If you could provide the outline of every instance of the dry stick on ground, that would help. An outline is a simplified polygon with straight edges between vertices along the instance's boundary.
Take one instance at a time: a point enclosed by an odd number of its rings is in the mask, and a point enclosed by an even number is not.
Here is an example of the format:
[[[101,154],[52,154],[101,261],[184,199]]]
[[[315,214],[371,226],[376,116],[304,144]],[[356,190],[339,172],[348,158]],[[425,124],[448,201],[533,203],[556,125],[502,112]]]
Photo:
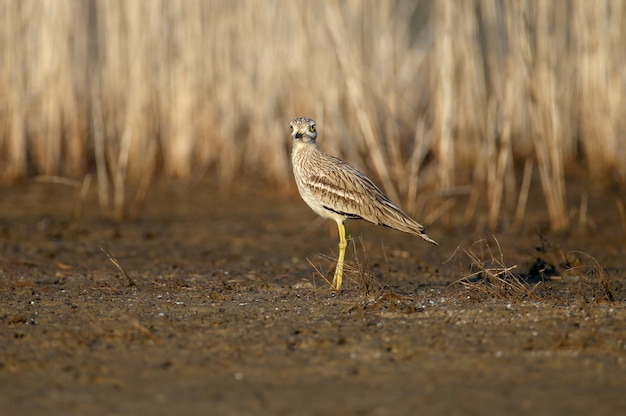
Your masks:
[[[361,272],[360,268],[360,264],[357,258],[357,267],[350,264],[344,264],[344,277],[348,278],[347,276],[354,282],[357,280],[352,276],[359,275]],[[332,265],[332,264],[337,262],[337,258],[327,255],[319,253],[316,257],[318,257]],[[311,261],[307,257],[307,261],[315,270],[329,285],[331,280],[328,280],[319,268],[313,265]],[[352,237],[347,241],[353,242]]]
[[[320,269],[313,264],[310,259],[306,258],[307,262],[311,265],[318,275],[320,275],[325,282],[330,286],[332,286],[330,280],[328,280],[324,274],[324,273],[321,272]],[[314,285],[316,288],[315,279],[313,279]]]
[[[127,280],[128,284],[128,286],[136,286],[136,284],[120,264],[118,260],[115,257],[102,247],[101,246],[101,250],[118,269],[124,276]]]
[[[470,274],[466,277],[471,277],[483,274],[491,284],[501,287],[503,286],[503,280],[500,276],[509,272],[517,267],[517,265],[507,267],[501,262],[496,259],[490,251],[491,259],[491,263],[495,263],[497,267],[486,267],[484,259],[479,257],[471,250],[464,249],[462,250],[467,256],[473,265],[477,267],[478,271]]]
[[[359,280],[363,287],[365,291],[365,295],[369,295],[372,283],[377,283],[373,277],[372,273],[368,273],[367,270],[370,269],[369,264],[368,258],[364,241],[362,236],[360,236],[359,240],[361,247],[363,253],[364,263],[361,263],[358,255],[358,251],[356,243],[353,244],[354,248],[354,254],[357,267],[356,268],[358,274]],[[383,247],[383,251],[387,265],[388,263],[386,254],[384,251],[384,244]]]
[[[357,274],[359,278],[359,282],[365,286],[366,295],[368,291],[368,285],[364,278],[365,274],[364,272],[364,268],[359,259],[357,246],[356,241],[353,240],[353,250],[355,259]],[[362,235],[359,240],[361,244],[362,248],[365,254],[365,245],[364,247]]]

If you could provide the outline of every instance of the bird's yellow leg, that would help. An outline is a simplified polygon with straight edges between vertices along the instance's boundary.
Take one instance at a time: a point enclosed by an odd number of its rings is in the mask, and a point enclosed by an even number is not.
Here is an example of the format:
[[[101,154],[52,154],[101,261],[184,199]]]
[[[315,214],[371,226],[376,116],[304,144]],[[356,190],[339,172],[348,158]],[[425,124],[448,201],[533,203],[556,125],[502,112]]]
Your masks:
[[[342,222],[337,222],[338,226],[339,236],[339,255],[335,272],[333,280],[332,285],[336,290],[340,290],[342,285],[343,271],[345,253],[347,245],[346,231],[345,227]]]

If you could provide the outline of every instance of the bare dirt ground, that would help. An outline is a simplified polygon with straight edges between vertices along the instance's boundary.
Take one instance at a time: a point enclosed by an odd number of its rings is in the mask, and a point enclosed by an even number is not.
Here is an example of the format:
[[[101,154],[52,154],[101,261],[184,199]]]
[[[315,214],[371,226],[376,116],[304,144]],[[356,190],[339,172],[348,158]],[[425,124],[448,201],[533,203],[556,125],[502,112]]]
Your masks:
[[[528,414],[609,415],[626,414],[626,238],[615,209],[615,196],[590,197],[588,227],[561,234],[548,233],[545,220],[532,220],[532,213],[542,209],[530,206],[524,227],[517,232],[493,233],[439,221],[427,229],[430,236],[441,242],[438,248],[405,234],[359,222],[347,223],[355,244],[349,245],[345,291],[333,292],[321,276],[332,272],[337,240],[335,224],[319,221],[296,195],[263,195],[251,189],[219,192],[204,184],[156,184],[151,190],[142,216],[119,224],[101,217],[93,194],[87,199],[79,219],[71,219],[74,189],[52,184],[32,184],[0,189],[0,407],[2,414],[303,414],[375,414]],[[106,253],[129,275],[127,279]]]

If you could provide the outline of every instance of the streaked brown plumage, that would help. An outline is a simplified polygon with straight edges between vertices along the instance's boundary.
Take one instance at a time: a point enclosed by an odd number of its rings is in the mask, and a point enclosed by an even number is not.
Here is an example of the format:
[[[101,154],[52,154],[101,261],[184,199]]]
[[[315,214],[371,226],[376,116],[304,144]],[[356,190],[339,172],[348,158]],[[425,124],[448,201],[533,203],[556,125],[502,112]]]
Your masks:
[[[426,235],[424,227],[412,219],[386,197],[374,183],[361,172],[339,159],[320,151],[316,143],[317,134],[315,121],[302,116],[291,121],[291,134],[293,138],[292,159],[295,180],[303,200],[319,215],[337,222],[340,240],[339,247],[339,257],[333,281],[333,287],[339,291],[342,284],[343,262],[347,245],[345,229],[343,222],[348,219],[361,219],[401,231],[416,235],[433,244],[438,244]]]

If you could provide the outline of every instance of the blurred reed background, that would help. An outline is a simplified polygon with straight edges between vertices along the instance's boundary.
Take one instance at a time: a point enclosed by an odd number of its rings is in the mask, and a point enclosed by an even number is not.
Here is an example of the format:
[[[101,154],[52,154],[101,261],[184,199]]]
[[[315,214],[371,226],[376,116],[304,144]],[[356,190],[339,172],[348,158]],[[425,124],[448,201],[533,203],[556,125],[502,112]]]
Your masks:
[[[318,120],[321,149],[346,159],[370,173],[393,199],[430,222],[444,215],[458,194],[468,196],[465,221],[473,221],[480,201],[488,206],[487,221],[490,228],[522,222],[530,186],[541,186],[552,228],[565,229],[571,220],[566,201],[568,175],[593,187],[626,185],[626,105],[626,1],[512,1],[478,0],[469,1],[291,0],[242,1],[0,0],[0,178],[5,182],[36,176],[64,178],[78,187],[86,176],[94,173],[102,207],[123,216],[129,185],[138,186],[139,201],[155,177],[195,178],[212,176],[226,188],[235,180],[263,178],[269,186],[291,184],[289,120],[305,114]]]

